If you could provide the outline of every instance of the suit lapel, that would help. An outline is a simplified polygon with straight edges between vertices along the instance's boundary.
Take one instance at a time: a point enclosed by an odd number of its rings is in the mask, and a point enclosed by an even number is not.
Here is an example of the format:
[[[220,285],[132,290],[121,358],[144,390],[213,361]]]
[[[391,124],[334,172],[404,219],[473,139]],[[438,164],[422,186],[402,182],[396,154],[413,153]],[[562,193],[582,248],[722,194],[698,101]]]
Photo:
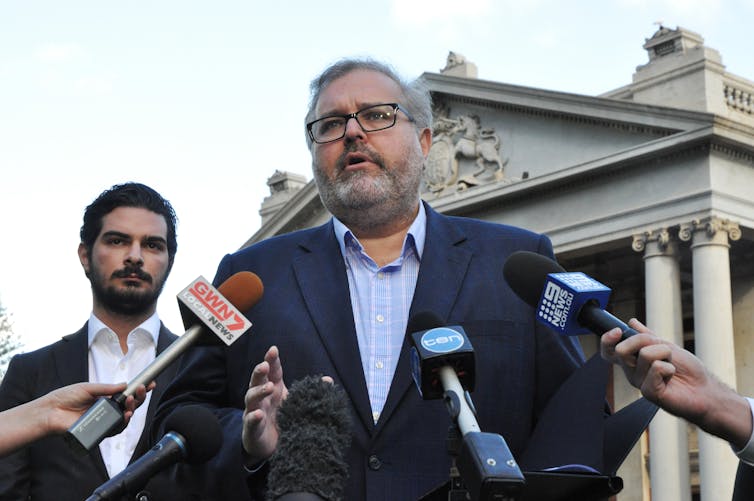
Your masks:
[[[311,234],[307,240],[300,243],[303,253],[292,262],[297,282],[315,327],[337,373],[338,379],[354,404],[358,415],[367,430],[371,431],[374,427],[365,379],[363,371],[355,328],[344,261],[331,222]]]
[[[60,378],[60,387],[89,380],[88,343],[88,321],[81,330],[73,334],[63,337],[63,342],[56,345],[54,349],[54,357],[56,370]],[[107,470],[99,448],[95,447],[88,455],[94,468],[101,474],[103,479],[109,478]]]
[[[143,430],[130,461],[131,462],[138,458],[150,449],[152,445],[151,429],[151,424],[153,417],[162,395],[166,388],[174,378],[180,362],[177,360],[172,363],[156,377],[156,386],[152,393],[147,410],[144,430]],[[161,325],[156,351],[157,356],[170,345],[177,337],[173,334],[162,324]]]
[[[420,312],[428,311],[437,314],[442,320],[447,321],[461,287],[472,256],[471,252],[460,245],[466,238],[463,232],[447,218],[438,214],[425,204],[427,216],[427,233],[414,295],[411,305],[409,319]],[[405,337],[389,394],[377,427],[377,433],[390,417],[407,391],[416,391],[410,372],[410,344],[407,337]]]
[[[56,371],[60,379],[60,385],[64,386],[79,382],[88,381],[88,321],[81,330],[73,334],[63,337],[63,342],[54,345],[54,357]]]

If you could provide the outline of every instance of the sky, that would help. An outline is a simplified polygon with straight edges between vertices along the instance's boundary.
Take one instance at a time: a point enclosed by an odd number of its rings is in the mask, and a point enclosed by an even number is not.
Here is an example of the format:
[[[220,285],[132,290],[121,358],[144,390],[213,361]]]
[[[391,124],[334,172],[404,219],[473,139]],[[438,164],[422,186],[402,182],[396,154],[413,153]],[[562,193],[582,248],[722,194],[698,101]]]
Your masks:
[[[81,328],[91,312],[91,294],[77,257],[78,235],[84,208],[103,190],[120,182],[137,181],[150,185],[171,201],[179,217],[177,259],[157,307],[162,319],[176,334],[183,331],[175,295],[199,275],[212,279],[222,256],[239,248],[260,226],[259,207],[269,191],[266,181],[277,169],[312,177],[303,126],[310,81],[329,64],[347,56],[370,56],[388,63],[409,79],[443,68],[449,51],[458,52],[477,65],[480,79],[594,96],[630,83],[636,67],[649,61],[642,44],[662,25],[672,28],[680,26],[702,35],[707,46],[718,50],[728,71],[754,81],[753,0],[430,0],[321,1],[187,0],[65,0],[0,0],[0,301],[29,352]]]

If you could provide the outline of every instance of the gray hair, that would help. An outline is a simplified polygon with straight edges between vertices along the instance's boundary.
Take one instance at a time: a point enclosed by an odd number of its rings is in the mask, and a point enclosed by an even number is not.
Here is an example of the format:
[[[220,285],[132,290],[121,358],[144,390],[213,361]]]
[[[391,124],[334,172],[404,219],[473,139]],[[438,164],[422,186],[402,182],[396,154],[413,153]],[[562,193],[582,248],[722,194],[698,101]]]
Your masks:
[[[370,58],[348,58],[338,61],[327,68],[311,82],[310,87],[311,94],[308,111],[305,118],[305,125],[315,119],[315,110],[322,91],[334,81],[356,70],[366,70],[381,73],[395,82],[399,86],[402,96],[401,103],[412,116],[418,129],[432,128],[432,120],[431,97],[428,87],[421,77],[409,82],[400,77],[392,67],[386,64]],[[306,133],[307,145],[311,148],[311,138]]]

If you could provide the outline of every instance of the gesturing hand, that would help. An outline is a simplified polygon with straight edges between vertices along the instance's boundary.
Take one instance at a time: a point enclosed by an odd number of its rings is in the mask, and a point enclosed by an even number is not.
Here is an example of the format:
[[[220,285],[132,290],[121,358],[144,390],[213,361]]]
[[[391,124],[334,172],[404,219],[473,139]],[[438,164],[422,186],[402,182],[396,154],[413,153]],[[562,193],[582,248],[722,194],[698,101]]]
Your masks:
[[[256,464],[272,455],[277,445],[278,433],[276,418],[277,412],[282,402],[287,396],[288,391],[283,380],[283,371],[277,347],[272,346],[265,355],[264,360],[254,368],[245,397],[245,407],[243,415],[242,442],[244,448],[250,458],[249,464]]]

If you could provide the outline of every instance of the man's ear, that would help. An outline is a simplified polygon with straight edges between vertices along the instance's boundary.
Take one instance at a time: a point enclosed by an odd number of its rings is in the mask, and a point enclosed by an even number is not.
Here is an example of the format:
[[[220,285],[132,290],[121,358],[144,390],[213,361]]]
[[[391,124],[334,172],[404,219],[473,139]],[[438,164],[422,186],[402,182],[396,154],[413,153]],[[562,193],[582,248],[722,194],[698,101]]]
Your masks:
[[[432,132],[430,128],[423,128],[419,135],[419,140],[423,154],[424,158],[426,159],[429,153],[432,143]]]
[[[89,253],[86,247],[83,243],[80,243],[78,247],[78,253],[79,259],[86,276],[89,277],[90,269],[90,264]]]

